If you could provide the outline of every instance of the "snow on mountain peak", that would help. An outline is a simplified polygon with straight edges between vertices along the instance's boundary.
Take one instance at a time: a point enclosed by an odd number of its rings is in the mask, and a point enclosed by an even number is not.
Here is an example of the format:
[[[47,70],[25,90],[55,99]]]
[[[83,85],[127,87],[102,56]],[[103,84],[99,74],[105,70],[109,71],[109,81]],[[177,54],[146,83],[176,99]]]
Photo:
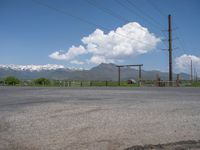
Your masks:
[[[20,71],[37,71],[48,70],[52,70],[63,69],[66,68],[62,65],[53,64],[41,65],[16,65],[12,64],[8,65],[4,65],[0,64],[0,68],[6,69],[10,69]]]

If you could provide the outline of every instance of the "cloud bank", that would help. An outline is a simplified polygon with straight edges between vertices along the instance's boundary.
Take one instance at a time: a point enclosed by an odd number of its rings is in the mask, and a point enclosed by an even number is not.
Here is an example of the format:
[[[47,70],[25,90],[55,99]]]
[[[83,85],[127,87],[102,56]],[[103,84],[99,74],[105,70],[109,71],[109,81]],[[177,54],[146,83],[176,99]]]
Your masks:
[[[96,29],[94,32],[87,36],[82,38],[81,40],[83,44],[78,46],[71,46],[66,52],[62,51],[56,51],[49,55],[50,58],[58,60],[64,60],[69,61],[72,63],[80,64],[89,63],[95,64],[106,63],[112,63],[125,60],[128,57],[130,57],[147,53],[151,51],[155,48],[158,42],[160,42],[160,38],[157,38],[154,34],[149,32],[147,28],[141,26],[139,23],[135,22],[131,22],[121,27],[118,27],[115,31],[113,30],[107,33],[99,29]],[[86,56],[87,60],[82,61],[78,60],[80,55],[81,56]]]
[[[190,70],[191,59],[193,64],[193,65],[199,73],[200,69],[200,57],[194,55],[190,55],[185,54],[181,55],[182,56],[176,58],[175,60],[176,68],[180,70],[180,71],[187,72]]]

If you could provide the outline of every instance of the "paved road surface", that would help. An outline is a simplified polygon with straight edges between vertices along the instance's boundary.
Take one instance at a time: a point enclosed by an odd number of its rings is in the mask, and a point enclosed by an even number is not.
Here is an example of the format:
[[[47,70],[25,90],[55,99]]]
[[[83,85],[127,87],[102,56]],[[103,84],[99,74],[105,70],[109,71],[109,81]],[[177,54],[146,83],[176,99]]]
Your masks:
[[[4,87],[0,87],[0,150],[16,149],[23,150],[71,150],[75,149],[84,150],[120,150],[137,145],[160,144],[181,141],[196,140],[200,140],[200,88],[65,88],[36,88]]]

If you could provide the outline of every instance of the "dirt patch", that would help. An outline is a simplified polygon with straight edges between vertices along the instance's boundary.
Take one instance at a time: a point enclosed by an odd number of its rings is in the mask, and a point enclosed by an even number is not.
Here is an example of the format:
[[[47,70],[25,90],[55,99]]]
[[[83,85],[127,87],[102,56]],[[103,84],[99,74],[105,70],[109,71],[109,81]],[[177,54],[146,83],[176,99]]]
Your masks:
[[[13,140],[12,141],[10,140],[0,139],[0,150],[37,150],[37,148],[35,148],[32,146],[28,145],[26,146],[25,144],[21,144]]]
[[[182,141],[174,143],[161,144],[155,145],[150,145],[138,146],[140,145],[133,146],[129,148],[123,149],[126,150],[200,150],[200,141],[196,141],[190,140],[188,141]]]
[[[0,124],[0,132],[2,132],[6,131],[10,128],[10,124],[3,119],[1,119]]]

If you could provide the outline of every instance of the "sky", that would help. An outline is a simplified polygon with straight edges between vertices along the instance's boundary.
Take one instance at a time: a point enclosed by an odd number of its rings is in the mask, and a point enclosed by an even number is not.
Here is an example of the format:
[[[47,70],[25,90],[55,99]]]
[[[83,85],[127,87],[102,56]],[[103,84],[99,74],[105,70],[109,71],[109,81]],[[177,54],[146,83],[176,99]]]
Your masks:
[[[0,64],[7,65],[13,64],[18,65],[41,65],[52,64],[63,65],[67,67],[74,67],[88,69],[101,63],[130,64],[144,64],[144,70],[153,70],[168,71],[168,44],[167,39],[168,35],[167,31],[168,27],[168,14],[171,14],[172,18],[173,58],[173,72],[189,72],[190,61],[193,60],[193,65],[200,75],[200,45],[199,41],[200,37],[200,20],[199,16],[200,12],[200,0],[66,0],[0,0],[0,56],[1,54]]]

